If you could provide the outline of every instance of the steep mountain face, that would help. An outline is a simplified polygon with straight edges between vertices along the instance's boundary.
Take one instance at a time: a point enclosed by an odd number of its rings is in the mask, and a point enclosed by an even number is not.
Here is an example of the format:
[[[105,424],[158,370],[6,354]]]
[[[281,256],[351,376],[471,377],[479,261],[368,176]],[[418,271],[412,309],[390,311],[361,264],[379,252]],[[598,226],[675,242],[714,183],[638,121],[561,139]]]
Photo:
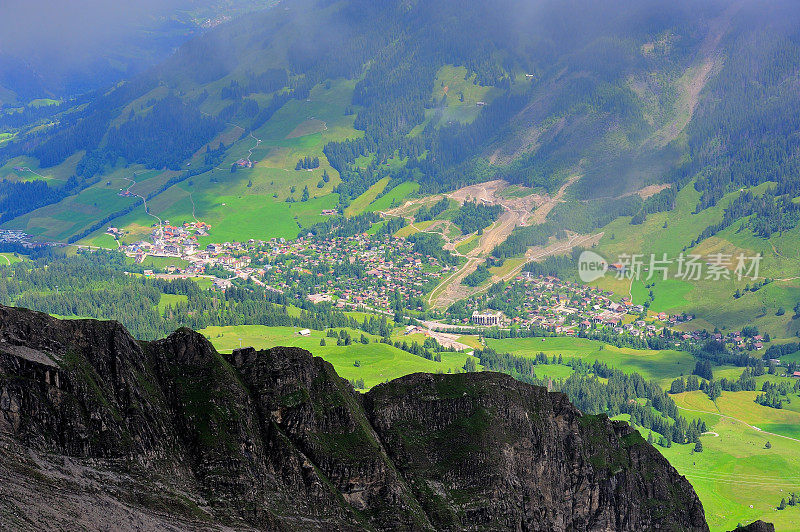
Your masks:
[[[75,159],[74,175],[61,182],[4,183],[0,196],[0,221],[26,227],[26,214],[93,186],[124,164],[179,171],[154,196],[195,176],[198,196],[227,194],[243,175],[223,172],[252,148],[249,132],[266,139],[299,103],[313,101],[336,118],[353,117],[351,123],[304,155],[319,157],[336,184],[331,186],[343,208],[382,178],[418,182],[423,193],[451,190],[467,184],[500,178],[553,192],[570,182],[566,205],[547,218],[558,228],[583,233],[602,227],[615,217],[647,214],[634,192],[653,184],[693,185],[703,194],[697,208],[711,207],[727,193],[768,180],[777,181],[778,206],[747,205],[747,213],[771,220],[788,218],[796,226],[797,210],[789,201],[797,195],[798,66],[800,62],[799,13],[790,2],[757,3],[740,0],[687,1],[643,0],[634,4],[620,0],[494,0],[483,2],[452,0],[293,0],[273,9],[252,13],[190,39],[163,63],[112,88],[58,106],[0,115],[0,132],[10,135],[0,147],[0,165],[21,156],[30,156],[44,169]],[[281,202],[290,197],[257,167],[246,173],[257,184],[246,192]],[[223,135],[228,144],[189,165],[191,158],[228,126],[242,136]],[[346,104],[342,110],[313,90],[341,86]],[[121,208],[104,212],[107,222],[131,212]],[[103,223],[69,235],[78,241]],[[31,188],[36,186],[53,189],[49,195]]]
[[[548,393],[544,388],[523,386],[504,374],[493,373],[479,376],[469,374],[446,376],[415,374],[381,386],[365,396],[366,410],[387,450],[438,527],[458,530],[468,523],[478,528],[528,530],[649,530],[674,526],[661,519],[668,514],[685,529],[703,528],[697,503],[687,501],[682,478],[667,468],[653,447],[642,443],[640,435],[623,424],[611,423],[604,417],[582,416],[563,394]]]
[[[298,348],[241,349],[230,355],[219,355],[202,335],[182,329],[162,341],[138,343],[117,322],[62,321],[31,311],[2,307],[0,311],[0,526],[20,530],[82,525],[91,529],[214,529],[226,526],[248,529],[355,529],[707,530],[701,505],[689,483],[631,428],[603,417],[581,415],[563,395],[522,384],[502,374],[414,375],[381,385],[361,397],[327,363]]]

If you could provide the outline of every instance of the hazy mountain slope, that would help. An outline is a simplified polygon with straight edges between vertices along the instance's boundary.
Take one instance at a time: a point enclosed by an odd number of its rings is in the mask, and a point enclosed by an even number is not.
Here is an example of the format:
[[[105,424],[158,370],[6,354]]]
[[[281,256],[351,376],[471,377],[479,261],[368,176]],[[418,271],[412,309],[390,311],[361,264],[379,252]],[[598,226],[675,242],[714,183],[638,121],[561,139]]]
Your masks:
[[[695,181],[706,205],[738,184],[768,180],[761,168],[788,176],[779,194],[793,192],[792,84],[798,63],[792,10],[779,4],[765,10],[747,2],[619,2],[496,0],[492,2],[386,2],[301,0],[226,23],[186,43],[163,64],[82,106],[24,125],[9,126],[12,136],[0,150],[0,160],[47,168],[71,156],[80,157],[73,180],[61,186],[64,195],[74,195],[131,163],[183,172],[164,179],[163,201],[154,203],[159,215],[186,220],[198,213],[231,228],[232,237],[269,236],[248,234],[219,207],[240,196],[278,212],[280,203],[299,199],[303,187],[343,207],[382,178],[419,181],[423,193],[496,178],[555,191],[571,176],[581,176],[566,197],[580,200],[595,199],[586,210],[617,215],[638,213],[642,205],[605,201],[653,183]],[[556,211],[551,218],[563,228],[583,231],[608,223],[590,216],[566,224]],[[305,157],[320,158],[320,175],[295,174],[295,162]],[[73,209],[66,199],[63,206],[32,214],[31,219],[69,217]],[[107,208],[97,220],[116,219],[137,207]],[[243,157],[258,164],[234,175],[224,171]],[[6,198],[1,212],[25,213],[25,206]],[[87,223],[70,234],[81,239],[98,227]],[[206,157],[194,150],[218,147],[221,139],[226,145]],[[175,128],[191,132],[182,142],[175,142]],[[24,218],[11,225],[36,230]],[[154,112],[165,107],[181,109],[180,113]],[[743,75],[753,82],[737,89]],[[750,68],[761,61],[775,68]],[[322,182],[323,169],[332,180]],[[748,138],[748,147],[735,144]]]
[[[777,3],[767,6],[742,1],[731,20],[732,28],[723,38],[724,59],[717,75],[712,77],[698,105],[695,118],[687,128],[690,162],[681,172],[682,176],[698,176],[697,189],[703,192],[702,206],[712,205],[725,193],[742,186],[754,186],[767,180],[778,182],[778,193],[796,193],[798,185],[797,136],[800,125],[795,110],[798,106],[800,75],[797,68],[800,61],[800,13],[788,3]]]
[[[174,0],[160,1],[144,0],[121,3],[90,0],[68,5],[39,0],[7,0],[0,9],[0,88],[0,109],[23,106],[34,99],[67,97],[107,87],[123,79],[127,79],[162,61],[178,46],[207,27],[211,27],[253,9],[266,7],[270,3],[253,0]]]
[[[601,416],[583,416],[560,394],[523,384],[503,374],[413,375],[377,387],[362,397],[325,362],[300,349],[239,350],[223,358],[203,336],[184,329],[153,343],[137,343],[117,322],[59,321],[39,313],[5,307],[0,308],[0,460],[1,526],[24,530],[80,523],[90,528],[117,527],[215,529],[225,525],[261,529],[374,529],[455,530],[476,529],[583,530],[707,530],[702,507],[690,485],[634,429]],[[102,513],[86,504],[88,500],[103,504]]]

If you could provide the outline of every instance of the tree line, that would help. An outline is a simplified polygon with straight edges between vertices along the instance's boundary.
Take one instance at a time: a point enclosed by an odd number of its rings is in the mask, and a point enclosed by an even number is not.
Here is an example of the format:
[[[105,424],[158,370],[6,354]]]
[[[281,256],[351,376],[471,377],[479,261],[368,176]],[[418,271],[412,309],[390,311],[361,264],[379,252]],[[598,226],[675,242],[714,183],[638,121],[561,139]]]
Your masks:
[[[687,421],[679,412],[674,402],[656,381],[646,381],[639,373],[628,374],[597,361],[591,364],[578,359],[570,359],[565,363],[575,371],[567,379],[559,380],[537,378],[535,370],[538,364],[562,364],[564,359],[549,359],[542,353],[533,358],[516,356],[486,348],[474,352],[485,369],[506,373],[519,380],[565,393],[573,404],[583,412],[591,414],[605,414],[611,417],[621,414],[629,414],[631,423],[656,432],[665,438],[664,445],[691,443],[699,441],[699,436],[708,429],[702,420]]]

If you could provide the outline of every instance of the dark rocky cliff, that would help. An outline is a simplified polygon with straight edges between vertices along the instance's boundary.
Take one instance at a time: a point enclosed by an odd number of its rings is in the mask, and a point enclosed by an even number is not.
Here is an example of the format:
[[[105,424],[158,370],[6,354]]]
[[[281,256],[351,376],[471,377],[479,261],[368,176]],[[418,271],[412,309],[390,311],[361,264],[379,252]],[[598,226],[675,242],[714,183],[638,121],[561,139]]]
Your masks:
[[[162,340],[150,343],[136,342],[119,323],[87,320],[60,321],[39,313],[0,306],[0,529],[74,528],[103,529],[186,529],[451,530],[707,530],[701,505],[690,484],[633,430],[602,416],[581,415],[564,396],[518,382],[503,374],[413,375],[384,384],[361,396],[325,362],[300,349],[241,350],[220,356],[203,336],[183,329]]]

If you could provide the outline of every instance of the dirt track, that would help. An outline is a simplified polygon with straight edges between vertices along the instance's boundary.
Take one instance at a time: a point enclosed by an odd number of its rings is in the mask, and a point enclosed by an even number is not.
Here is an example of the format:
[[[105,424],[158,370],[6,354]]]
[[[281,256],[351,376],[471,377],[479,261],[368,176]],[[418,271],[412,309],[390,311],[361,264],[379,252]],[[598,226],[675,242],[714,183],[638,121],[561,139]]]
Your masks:
[[[461,203],[468,201],[474,201],[501,206],[503,210],[498,219],[482,233],[478,245],[464,256],[455,249],[459,242],[450,242],[444,247],[459,256],[466,257],[467,261],[460,269],[449,276],[431,292],[428,302],[433,306],[446,306],[463,297],[469,289],[460,282],[485,262],[485,257],[509,236],[515,227],[525,225],[532,209],[546,201],[541,195],[533,194],[520,198],[504,198],[499,195],[508,185],[506,181],[497,180],[461,188],[447,196]]]
[[[430,205],[443,197],[436,196],[406,201],[403,205],[380,213],[385,216],[398,216],[407,219],[412,227],[421,232],[436,233],[442,235],[446,242],[444,248],[456,255],[467,259],[464,264],[441,281],[428,297],[428,304],[434,307],[442,308],[481,290],[463,285],[462,281],[482,264],[496,246],[505,241],[516,227],[543,223],[552,209],[562,201],[568,187],[581,178],[578,174],[569,178],[554,195],[532,194],[521,197],[505,197],[501,194],[509,185],[506,181],[496,180],[464,187],[446,195],[457,202],[473,201],[502,206],[502,211],[498,219],[483,231],[476,246],[463,255],[456,247],[473,235],[468,235],[453,241],[447,235],[448,221],[435,223],[424,229],[417,228],[412,212],[421,204]],[[555,242],[544,247],[531,248],[526,254],[524,262],[504,276],[493,278],[493,282],[510,279],[519,273],[525,263],[568,251],[578,245],[589,245],[597,241],[601,235],[583,235],[571,234],[567,241]]]
[[[563,184],[555,195],[551,197],[543,195],[533,194],[520,198],[505,198],[499,194],[508,186],[508,182],[497,180],[462,188],[447,196],[460,202],[469,201],[479,201],[503,206],[503,211],[498,220],[485,230],[477,246],[464,256],[455,249],[459,242],[449,242],[444,247],[467,260],[460,269],[444,279],[429,295],[428,302],[431,306],[442,308],[481,290],[462,285],[463,279],[478,268],[493,249],[508,238],[515,227],[542,223],[555,205],[562,201],[567,188],[581,177],[576,175]],[[566,251],[577,245],[584,244],[593,238],[585,235],[575,235],[566,242],[556,243],[544,248],[531,249],[526,256],[526,262]],[[521,265],[509,276],[504,276],[503,280],[511,278],[521,270]],[[494,278],[495,283],[501,278]]]

